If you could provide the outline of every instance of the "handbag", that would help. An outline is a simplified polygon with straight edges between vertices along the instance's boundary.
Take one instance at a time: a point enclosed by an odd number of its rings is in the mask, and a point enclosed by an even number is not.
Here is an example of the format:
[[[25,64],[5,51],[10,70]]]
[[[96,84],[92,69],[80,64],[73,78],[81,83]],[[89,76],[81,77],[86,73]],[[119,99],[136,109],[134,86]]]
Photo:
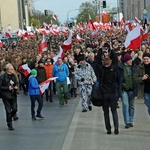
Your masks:
[[[90,98],[93,105],[99,107],[103,105],[102,94],[99,86],[93,85],[92,89],[91,96]]]

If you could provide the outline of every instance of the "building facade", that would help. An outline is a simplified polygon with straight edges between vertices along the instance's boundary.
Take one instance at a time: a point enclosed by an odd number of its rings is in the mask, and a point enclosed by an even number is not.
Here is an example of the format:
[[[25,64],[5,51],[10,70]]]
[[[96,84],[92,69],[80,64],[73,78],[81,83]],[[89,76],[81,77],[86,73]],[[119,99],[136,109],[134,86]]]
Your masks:
[[[144,18],[149,19],[150,19],[150,0],[118,0],[119,2],[119,11],[123,13],[125,20],[134,20],[135,16],[136,17],[141,20],[146,19]],[[144,10],[146,10],[146,14],[145,12]]]
[[[31,5],[33,1],[33,0],[0,0],[0,30],[2,30],[4,31],[8,29],[8,28],[11,29],[11,33],[12,32],[16,29],[20,28],[22,29],[26,27],[27,26],[29,26],[29,13],[28,4],[30,4],[31,7]],[[29,1],[29,3],[27,2]]]

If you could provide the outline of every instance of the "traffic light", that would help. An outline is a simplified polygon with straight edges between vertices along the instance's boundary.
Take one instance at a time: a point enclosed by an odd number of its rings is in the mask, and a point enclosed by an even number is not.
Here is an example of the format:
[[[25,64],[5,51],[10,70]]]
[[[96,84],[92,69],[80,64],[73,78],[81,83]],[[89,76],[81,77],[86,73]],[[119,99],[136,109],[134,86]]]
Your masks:
[[[103,8],[106,8],[106,1],[103,1]]]
[[[48,10],[44,10],[45,17],[46,16],[48,16]]]

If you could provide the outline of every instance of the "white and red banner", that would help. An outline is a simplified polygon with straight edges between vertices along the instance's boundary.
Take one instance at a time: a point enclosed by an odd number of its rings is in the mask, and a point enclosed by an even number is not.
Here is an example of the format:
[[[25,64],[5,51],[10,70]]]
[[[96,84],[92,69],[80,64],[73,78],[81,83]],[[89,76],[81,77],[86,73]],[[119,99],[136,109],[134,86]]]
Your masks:
[[[31,71],[28,65],[29,64],[25,64],[20,66],[19,66],[18,70],[23,70],[24,72],[24,76],[27,77],[30,73]]]
[[[56,63],[58,58],[61,57],[63,59],[65,55],[65,52],[64,54],[63,50],[61,46],[60,47],[59,46],[60,50],[58,54],[53,58],[54,64]]]
[[[53,14],[53,18],[56,22],[57,18],[56,14]]]
[[[40,88],[40,95],[42,95],[48,87],[50,82],[56,79],[57,78],[59,77],[52,77],[54,78],[50,78],[43,82],[39,84]]]
[[[80,41],[82,39],[77,33],[76,40],[76,41]]]
[[[5,31],[5,35],[9,38],[11,38],[12,37],[10,31]]]
[[[4,45],[2,41],[0,39],[0,47],[3,47]]]
[[[147,26],[145,26],[145,30],[142,36],[142,40],[143,40],[147,38],[148,38],[148,30]]]
[[[72,47],[72,31],[70,29],[68,39],[65,41],[64,42],[62,45],[62,49],[65,50],[70,50]]]
[[[141,43],[141,38],[140,29],[140,25],[137,25],[134,29],[129,32],[128,33],[124,44],[126,48],[133,49],[134,50],[140,47]]]
[[[42,41],[39,48],[38,52],[41,53],[45,51],[47,51],[47,46],[46,39],[43,37]]]

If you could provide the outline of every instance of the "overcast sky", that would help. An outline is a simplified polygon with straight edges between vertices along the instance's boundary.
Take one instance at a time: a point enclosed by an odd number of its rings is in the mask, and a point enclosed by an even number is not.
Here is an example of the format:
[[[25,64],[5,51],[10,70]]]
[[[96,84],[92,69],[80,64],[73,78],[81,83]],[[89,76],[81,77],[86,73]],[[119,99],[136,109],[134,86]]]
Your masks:
[[[34,0],[35,9],[44,12],[44,10],[50,10],[54,12],[54,14],[56,14],[61,23],[64,23],[67,19],[67,13],[69,17],[69,18],[73,18],[78,15],[78,10],[74,10],[74,9],[78,9],[82,3],[87,2],[91,2],[95,0]],[[117,5],[117,0],[106,0],[106,3],[112,4],[115,8]],[[69,13],[67,12],[70,11]],[[102,0],[101,1],[102,3]]]

